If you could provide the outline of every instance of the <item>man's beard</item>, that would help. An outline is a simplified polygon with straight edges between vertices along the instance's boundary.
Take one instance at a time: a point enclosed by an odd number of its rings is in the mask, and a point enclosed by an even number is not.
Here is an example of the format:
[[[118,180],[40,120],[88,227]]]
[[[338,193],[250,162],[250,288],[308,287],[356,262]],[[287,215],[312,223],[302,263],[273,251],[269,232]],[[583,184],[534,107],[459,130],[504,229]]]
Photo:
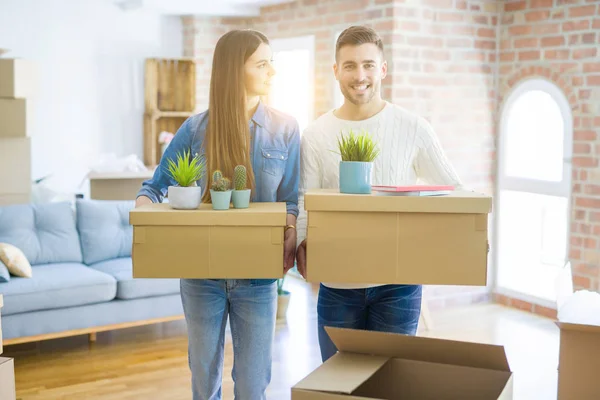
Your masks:
[[[356,85],[354,84],[348,86],[344,85],[340,85],[341,91],[345,98],[353,104],[356,105],[366,104],[370,102],[374,96],[378,88],[375,84],[371,84],[367,90],[365,96],[354,98],[351,92],[352,89],[349,89],[349,86]]]

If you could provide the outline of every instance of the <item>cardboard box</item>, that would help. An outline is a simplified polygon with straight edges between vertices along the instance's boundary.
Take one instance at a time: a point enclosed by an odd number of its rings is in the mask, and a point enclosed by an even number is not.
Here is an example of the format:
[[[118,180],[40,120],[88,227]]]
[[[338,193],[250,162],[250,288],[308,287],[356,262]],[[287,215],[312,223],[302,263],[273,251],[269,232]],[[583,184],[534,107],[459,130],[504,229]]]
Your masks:
[[[0,207],[11,205],[20,204],[27,204],[31,203],[31,193],[13,194],[4,194],[0,193]]]
[[[31,193],[32,182],[31,175],[31,146],[29,138],[0,138],[0,195],[19,194],[21,195]]]
[[[379,399],[484,400],[513,399],[513,379],[503,346],[445,340],[380,332],[325,327],[327,332],[338,349],[338,353],[321,365],[291,389],[291,400]]]
[[[15,374],[14,373],[14,362],[12,358],[0,357],[0,400],[16,400]]]
[[[276,279],[283,277],[283,243],[287,212],[285,203],[251,203],[248,209],[212,210],[212,204],[201,204],[197,210],[174,210],[167,203],[146,205],[130,211],[130,222],[133,226],[133,277],[138,278],[199,278],[222,279]]]
[[[0,58],[0,98],[29,98],[33,97],[36,91],[37,83],[37,71],[35,63],[29,60],[10,58]]]
[[[98,173],[89,173],[90,185],[90,195],[91,199],[102,200],[135,200],[138,193],[142,186],[142,183],[153,176],[154,171],[135,172]]]
[[[600,398],[600,381],[597,376],[600,369],[600,326],[557,322],[560,329],[560,343],[558,377],[558,400],[568,400],[572,399],[583,400]]]
[[[304,207],[307,211],[307,281],[312,282],[395,284],[464,285],[487,285],[487,271],[488,215],[491,211],[492,197],[472,192],[456,192],[443,196],[416,197],[409,196],[355,195],[342,194],[336,189],[320,189],[307,192],[304,197]]]
[[[30,100],[24,99],[12,99],[0,98],[0,121],[3,121],[0,125],[0,138],[24,138],[30,136],[30,130],[32,126],[33,114],[32,108]]]

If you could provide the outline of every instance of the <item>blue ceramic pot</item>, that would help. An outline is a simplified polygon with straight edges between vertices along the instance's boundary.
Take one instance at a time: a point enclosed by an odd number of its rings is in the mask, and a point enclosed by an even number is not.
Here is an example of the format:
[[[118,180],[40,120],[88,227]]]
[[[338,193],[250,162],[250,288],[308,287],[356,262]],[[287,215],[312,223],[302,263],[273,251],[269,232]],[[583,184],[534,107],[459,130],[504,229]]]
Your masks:
[[[341,161],[339,167],[340,192],[350,194],[371,194],[371,186],[372,162],[355,162]]]
[[[215,210],[229,210],[230,206],[232,191],[230,190],[223,192],[219,191],[215,191],[211,189],[211,196],[212,208]]]
[[[233,190],[232,195],[233,208],[240,209],[248,208],[249,206],[251,194],[251,189],[247,189],[243,190]]]

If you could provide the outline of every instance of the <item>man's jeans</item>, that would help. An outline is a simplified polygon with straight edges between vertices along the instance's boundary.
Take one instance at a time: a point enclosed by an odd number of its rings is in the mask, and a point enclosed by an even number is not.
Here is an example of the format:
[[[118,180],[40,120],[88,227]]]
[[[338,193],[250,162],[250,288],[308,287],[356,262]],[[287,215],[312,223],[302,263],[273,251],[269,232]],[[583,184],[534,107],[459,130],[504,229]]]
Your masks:
[[[318,313],[318,335],[323,363],[336,353],[337,349],[323,327],[328,326],[416,335],[421,307],[422,285],[388,285],[362,289],[338,289],[330,288],[321,284],[319,292],[317,309]]]
[[[234,382],[234,394],[236,400],[257,400],[266,399],[265,391],[271,380],[272,349],[276,319],[277,301],[277,292],[276,281],[268,284],[253,283],[249,280],[223,280],[181,279],[181,294],[188,331],[188,347],[189,363],[192,374],[192,384],[193,400],[220,400],[222,396],[222,376],[226,322],[229,315],[233,346],[234,360],[232,375]]]

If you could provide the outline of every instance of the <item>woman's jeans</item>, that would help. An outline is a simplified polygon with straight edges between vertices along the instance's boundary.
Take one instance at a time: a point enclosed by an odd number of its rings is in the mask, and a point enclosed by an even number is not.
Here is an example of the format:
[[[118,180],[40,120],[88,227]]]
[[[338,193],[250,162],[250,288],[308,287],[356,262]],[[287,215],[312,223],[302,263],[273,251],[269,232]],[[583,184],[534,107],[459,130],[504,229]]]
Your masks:
[[[338,289],[330,288],[321,284],[319,291],[317,310],[318,314],[318,336],[323,363],[338,351],[323,327],[327,326],[416,335],[421,308],[422,285],[387,285],[362,289]]]
[[[181,279],[181,294],[188,331],[188,347],[189,363],[192,374],[192,384],[193,400],[220,400],[222,396],[222,376],[224,353],[225,330],[228,316],[230,324],[233,346],[234,359],[232,375],[234,383],[234,395],[236,400],[257,400],[266,399],[266,390],[271,378],[272,347],[276,320],[277,300],[277,287],[275,282],[265,284],[249,280],[225,280]]]

